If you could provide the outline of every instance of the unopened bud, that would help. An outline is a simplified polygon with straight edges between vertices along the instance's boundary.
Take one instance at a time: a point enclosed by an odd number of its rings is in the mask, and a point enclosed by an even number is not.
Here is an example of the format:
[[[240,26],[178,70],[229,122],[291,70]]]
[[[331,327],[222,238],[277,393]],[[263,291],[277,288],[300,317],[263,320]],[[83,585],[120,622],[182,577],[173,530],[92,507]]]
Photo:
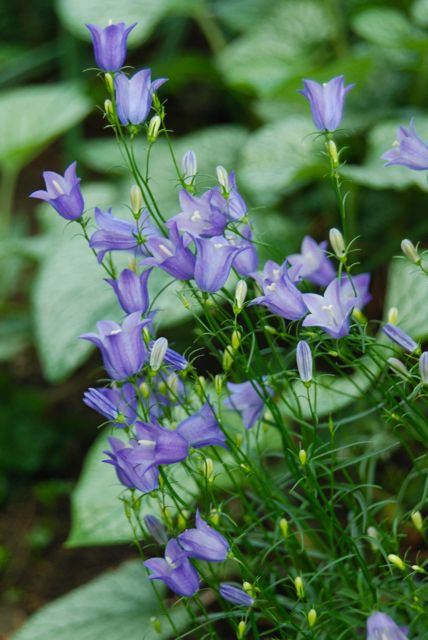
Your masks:
[[[256,597],[254,587],[250,582],[246,581],[244,581],[243,584],[243,588],[246,593],[252,597]]]
[[[237,632],[237,640],[241,640],[244,638],[246,631],[246,624],[244,620],[241,620],[238,625]]]
[[[162,629],[161,628],[161,623],[158,617],[153,616],[151,617],[150,618],[150,623],[156,633],[160,634]]]
[[[144,399],[148,399],[150,396],[150,389],[148,385],[145,381],[144,381],[140,383],[139,388],[140,392]]]
[[[409,239],[403,239],[401,243],[401,249],[403,253],[409,260],[415,264],[420,264],[421,258],[418,253],[416,248],[413,244]]]
[[[214,383],[215,389],[217,395],[220,396],[222,392],[224,378],[223,377],[221,374],[217,374],[214,379]]]
[[[161,123],[161,119],[158,115],[154,115],[151,119],[148,126],[147,133],[147,139],[149,143],[154,143],[157,139],[162,122]]]
[[[388,364],[392,370],[400,374],[404,377],[407,377],[409,372],[407,368],[403,362],[397,358],[393,357],[389,357],[387,360]]]
[[[418,573],[422,573],[425,574],[426,572],[424,568],[419,565],[414,564],[414,565],[411,566],[412,570]]]
[[[197,159],[195,154],[192,150],[188,150],[182,157],[181,167],[182,171],[183,179],[186,185],[192,185],[194,181],[197,171]]]
[[[141,190],[137,185],[133,185],[130,190],[130,197],[131,209],[134,216],[138,216],[142,208],[142,194]]]
[[[228,371],[231,367],[233,363],[234,357],[234,351],[231,345],[228,345],[225,350],[223,354],[223,363],[222,361],[224,371]]]
[[[150,366],[153,371],[158,371],[162,365],[166,352],[168,348],[168,340],[163,337],[159,337],[154,343],[151,349],[150,354]]]
[[[304,586],[302,578],[298,576],[294,579],[294,583],[296,590],[297,595],[299,599],[300,599],[304,598],[305,594]]]
[[[177,522],[178,528],[183,531],[186,527],[188,518],[190,514],[187,510],[183,510],[181,511],[180,511],[177,517]]]
[[[428,352],[426,351],[421,354],[421,355],[419,359],[419,371],[422,383],[425,385],[428,385]]]
[[[218,182],[222,188],[223,194],[227,194],[230,190],[228,171],[222,166],[220,165],[216,167],[216,173]]]
[[[246,281],[241,279],[238,282],[235,289],[234,302],[234,311],[236,315],[242,310],[248,291],[248,287]]]
[[[329,234],[329,238],[330,244],[334,252],[339,259],[343,259],[346,253],[345,248],[345,244],[343,236],[341,232],[335,228],[331,228]]]
[[[305,450],[304,449],[300,449],[298,455],[300,463],[304,466],[307,462],[307,454]]]
[[[202,468],[203,474],[208,484],[212,484],[212,483],[214,479],[214,464],[212,459],[210,458],[205,458],[202,464]]]
[[[107,90],[110,94],[113,94],[114,92],[114,84],[112,75],[109,73],[105,73],[104,77],[105,83]]]
[[[397,568],[403,571],[405,570],[406,566],[404,562],[398,555],[394,554],[389,554],[387,557],[388,561]]]
[[[311,629],[316,623],[317,619],[317,613],[315,609],[313,608],[311,608],[308,613],[307,616],[308,624]]]
[[[306,384],[311,382],[312,378],[313,363],[312,354],[311,350],[308,343],[303,340],[299,340],[296,351],[296,361],[299,374],[301,380]]]
[[[231,341],[231,345],[234,350],[238,350],[241,342],[241,334],[238,330],[234,330],[232,334]]]
[[[372,541],[370,544],[372,551],[378,551],[378,545],[376,544],[379,539],[379,535],[378,531],[375,527],[371,526],[370,525],[367,529],[367,533],[368,537],[372,539]]]
[[[361,324],[365,324],[367,323],[367,319],[366,317],[361,310],[355,307],[352,311],[352,316],[355,320]]]
[[[114,113],[112,101],[110,99],[106,99],[104,102],[104,110],[107,117],[110,121],[114,116]]]
[[[388,312],[387,321],[391,324],[396,325],[398,321],[398,308],[396,307],[391,307]]]
[[[421,533],[423,532],[423,519],[422,515],[420,511],[414,511],[411,515],[411,519],[416,530]]]
[[[209,517],[210,521],[216,526],[218,526],[220,522],[220,514],[217,510],[213,510],[210,514]]]
[[[336,168],[339,166],[339,157],[337,147],[334,141],[332,140],[328,140],[326,144],[328,154],[331,160],[333,167]]]
[[[206,380],[204,376],[200,375],[196,380],[195,389],[198,396],[202,401],[205,400],[206,392],[205,393],[206,384]]]
[[[279,522],[279,528],[284,539],[286,539],[288,535],[289,525],[288,520],[285,518],[281,518]]]

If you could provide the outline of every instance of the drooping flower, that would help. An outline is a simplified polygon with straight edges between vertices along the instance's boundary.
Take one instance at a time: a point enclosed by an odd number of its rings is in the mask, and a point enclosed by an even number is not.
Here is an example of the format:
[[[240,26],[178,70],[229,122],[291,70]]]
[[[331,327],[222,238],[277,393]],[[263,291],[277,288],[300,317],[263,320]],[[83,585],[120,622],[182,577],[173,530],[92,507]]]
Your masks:
[[[207,237],[218,236],[222,234],[227,223],[227,218],[216,203],[217,193],[214,189],[210,189],[200,196],[195,196],[191,194],[185,189],[181,189],[179,193],[179,199],[181,208],[181,212],[171,218],[166,224],[169,229],[174,222],[180,232],[188,231],[192,236],[201,237]]]
[[[136,465],[141,465],[142,469],[146,470],[158,465],[167,464],[172,464],[183,460],[188,456],[189,450],[187,441],[176,431],[172,431],[161,426],[155,422],[148,423],[137,421],[135,425],[136,429],[136,441],[132,443],[133,447],[129,455],[129,461]]]
[[[84,200],[80,190],[80,178],[77,178],[76,171],[76,162],[73,162],[66,170],[64,176],[52,171],[47,171],[43,172],[43,177],[45,182],[46,190],[37,190],[30,194],[30,197],[40,199],[46,201],[58,212],[60,216],[68,220],[76,220],[80,218],[84,210]]]
[[[293,283],[301,279],[305,279],[316,285],[326,286],[332,281],[336,274],[335,270],[331,261],[327,256],[325,249],[328,243],[324,242],[318,243],[309,236],[305,236],[302,242],[301,253],[288,255],[287,260],[291,266],[288,273]]]
[[[290,320],[298,320],[304,316],[308,311],[303,295],[292,282],[287,272],[280,269],[281,276],[276,280],[265,279],[262,285],[263,291],[263,295],[256,298],[250,302],[250,305],[259,304],[267,307],[273,313]]]
[[[258,265],[258,256],[256,248],[252,241],[252,232],[249,225],[245,225],[240,231],[240,234],[229,231],[225,233],[225,237],[232,246],[245,249],[237,255],[233,262],[233,266],[240,275],[249,275],[257,269]]]
[[[231,396],[224,401],[224,404],[227,408],[236,410],[241,413],[244,425],[248,429],[252,427],[260,418],[264,410],[265,403],[264,392],[259,383],[255,381],[245,381],[247,382],[237,384],[235,383],[226,383]],[[266,391],[272,398],[273,394],[273,389],[265,384]]]
[[[208,446],[225,446],[226,442],[225,436],[220,427],[212,408],[208,402],[204,404],[200,410],[184,420],[177,426],[177,431],[188,443],[190,447],[197,448]]]
[[[151,257],[145,258],[142,264],[159,266],[163,270],[179,280],[188,280],[193,279],[195,266],[195,256],[185,244],[183,238],[180,234],[176,223],[169,222],[169,238],[157,237],[152,237],[147,240],[147,249],[150,253]]]
[[[101,211],[99,208],[95,208],[95,219],[98,229],[92,235],[90,241],[90,247],[96,250],[98,261],[102,261],[106,253],[113,251],[133,251],[138,254],[147,254],[146,243],[148,239],[157,236],[159,232],[151,223],[148,211],[144,211],[137,222],[133,222],[114,217],[111,208],[106,212]]]
[[[93,43],[95,60],[98,67],[103,70],[113,72],[118,71],[124,64],[126,58],[127,48],[127,40],[130,33],[137,23],[134,23],[127,28],[124,22],[114,24],[110,24],[104,28],[91,24],[85,24],[91,34]]]
[[[334,338],[341,338],[349,333],[349,317],[355,305],[355,298],[350,298],[348,290],[342,287],[340,279],[334,279],[325,290],[324,295],[312,294],[303,294],[303,299],[310,313],[303,319],[303,326],[316,326],[320,327],[327,333]]]
[[[139,490],[143,493],[148,493],[158,488],[158,477],[159,473],[156,466],[149,467],[140,465],[135,465],[129,458],[134,448],[126,446],[124,442],[114,437],[107,438],[112,449],[103,452],[108,456],[104,462],[112,465],[115,469],[119,481],[126,487]]]
[[[393,148],[383,154],[381,158],[386,160],[385,166],[400,165],[415,170],[428,170],[428,146],[416,133],[414,126],[414,121],[412,118],[408,128],[401,126],[397,132],[397,141],[393,144]]]
[[[185,552],[191,558],[213,562],[221,562],[226,560],[229,550],[229,544],[225,538],[215,529],[207,524],[201,517],[198,510],[196,516],[196,528],[187,529],[178,536],[178,542]]]
[[[407,351],[412,353],[416,350],[418,346],[416,342],[407,334],[396,326],[388,323],[382,328],[384,334],[390,339],[398,345]]]
[[[120,121],[123,125],[138,125],[142,123],[146,120],[151,108],[153,93],[167,80],[162,78],[152,82],[150,69],[142,69],[130,78],[122,73],[117,74],[114,79],[116,98],[117,113]]]
[[[146,351],[141,329],[151,320],[141,320],[140,312],[136,312],[126,317],[121,326],[114,321],[101,321],[97,323],[98,334],[94,333],[83,334],[79,337],[93,343],[100,349],[106,371],[113,380],[122,380],[137,374],[143,366],[146,355]]]
[[[407,640],[408,636],[408,629],[405,627],[399,627],[389,615],[380,612],[372,613],[367,620],[367,635],[366,640]]]
[[[321,84],[312,80],[304,80],[304,89],[298,91],[309,101],[313,120],[317,129],[321,131],[328,131],[332,132],[339,128],[342,117],[344,105],[344,101],[347,94],[355,85],[351,84],[345,87],[344,82],[344,76],[340,75],[325,83]]]
[[[254,604],[254,599],[242,589],[228,583],[221,583],[219,590],[221,596],[226,600],[234,604],[241,606],[249,607]]]
[[[132,270],[128,269],[124,269],[116,280],[110,279],[106,280],[112,287],[115,292],[122,309],[128,314],[139,311],[142,315],[147,311],[149,304],[148,287],[148,279],[152,270],[151,268],[144,271],[139,275]]]
[[[125,427],[130,425],[135,421],[137,413],[136,409],[137,405],[136,393],[133,385],[128,383],[119,388],[90,388],[84,393],[83,400],[85,404],[105,417],[117,427]]]
[[[313,362],[312,353],[309,345],[305,340],[300,340],[297,345],[296,354],[296,362],[300,377],[303,382],[310,382],[312,379]]]
[[[172,591],[181,596],[191,597],[199,590],[199,577],[196,570],[187,557],[186,553],[179,545],[176,539],[171,539],[166,546],[164,558],[153,558],[144,562],[144,566],[152,572],[148,579],[163,581]]]
[[[197,249],[194,278],[197,285],[201,291],[214,293],[221,289],[227,281],[234,261],[237,255],[245,249],[233,246],[222,236],[215,236],[208,238],[201,238],[195,237],[194,241]]]

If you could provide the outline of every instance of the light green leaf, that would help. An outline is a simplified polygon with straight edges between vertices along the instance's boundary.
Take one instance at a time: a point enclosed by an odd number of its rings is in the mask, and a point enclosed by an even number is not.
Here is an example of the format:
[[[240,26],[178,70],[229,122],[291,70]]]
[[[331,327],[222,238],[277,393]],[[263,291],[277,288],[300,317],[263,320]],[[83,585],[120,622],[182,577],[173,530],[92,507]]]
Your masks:
[[[382,154],[391,148],[397,135],[397,130],[400,125],[408,126],[408,117],[397,118],[394,120],[380,123],[372,129],[369,135],[367,156],[363,165],[359,166],[353,165],[346,165],[341,169],[341,173],[359,184],[376,189],[383,189],[390,188],[398,190],[403,190],[412,186],[417,186],[423,190],[428,192],[428,184],[425,172],[414,171],[400,166],[384,167],[385,161],[381,159]],[[428,139],[428,117],[419,115],[415,121],[417,133],[423,139]]]
[[[267,5],[265,0],[253,0],[249,3],[248,0],[217,0],[212,9],[215,16],[227,25],[227,27],[235,31],[244,32],[250,30],[253,26],[261,21],[266,17],[266,13],[270,13],[276,4],[278,4],[278,0],[274,0]]]
[[[425,37],[422,31],[413,26],[408,20],[405,15],[396,9],[384,7],[374,7],[361,12],[354,17],[352,21],[352,27],[357,34],[370,42],[387,47],[402,47],[423,46],[423,41]]]
[[[18,171],[55,138],[72,127],[87,115],[91,108],[90,101],[80,92],[78,87],[70,84],[45,85],[29,86],[3,92],[0,98],[0,165],[14,171]]]
[[[269,94],[273,88],[282,83],[288,78],[301,74],[312,68],[320,46],[334,36],[334,23],[323,4],[312,0],[302,0],[298,2],[287,0],[276,4],[271,12],[267,9],[265,18],[255,23],[252,29],[226,47],[218,56],[218,66],[229,84],[248,87],[262,96]]]
[[[240,168],[238,173],[240,182],[245,190],[251,195],[256,203],[263,203],[267,205],[276,203],[284,194],[296,189],[309,178],[320,175],[325,172],[319,152],[320,145],[311,134],[314,130],[314,126],[309,116],[296,116],[292,118],[279,121],[262,127],[251,136],[242,150]]]
[[[410,335],[415,339],[420,339],[428,337],[428,316],[427,311],[428,289],[428,277],[421,272],[417,267],[404,258],[397,258],[392,261],[389,273],[387,291],[385,301],[385,318],[390,307],[397,307],[398,311],[398,326]]]
[[[168,10],[170,4],[170,0],[122,0],[118,2],[114,0],[72,0],[57,0],[57,8],[58,14],[65,27],[71,31],[76,37],[90,41],[91,36],[84,24],[92,23],[102,26],[106,26],[110,18],[114,23],[123,22],[128,25],[134,22],[138,23],[130,35],[128,44],[132,47],[144,42],[151,34],[155,26],[164,16]]]
[[[428,27],[428,0],[417,0],[412,4],[411,13],[414,21],[423,27]]]
[[[159,601],[140,561],[132,561],[123,564],[119,569],[105,573],[83,586],[78,588],[43,608],[28,620],[24,626],[13,636],[13,640],[101,640],[117,640],[121,638],[128,640],[165,640],[176,637],[174,630],[166,617],[161,611]],[[183,607],[178,606],[170,609],[169,613],[177,629],[184,630],[191,620]],[[152,616],[159,618],[162,629],[160,633],[154,630],[150,622]],[[166,590],[160,585],[160,598]]]

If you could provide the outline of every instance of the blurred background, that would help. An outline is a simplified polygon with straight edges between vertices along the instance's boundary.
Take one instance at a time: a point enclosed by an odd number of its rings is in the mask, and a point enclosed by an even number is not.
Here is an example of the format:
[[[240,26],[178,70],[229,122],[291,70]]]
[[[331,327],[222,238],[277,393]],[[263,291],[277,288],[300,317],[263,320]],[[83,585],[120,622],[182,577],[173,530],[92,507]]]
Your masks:
[[[126,211],[130,182],[98,107],[106,98],[102,81],[93,69],[92,49],[84,22],[106,25],[109,20],[139,23],[130,38],[129,66],[152,68],[152,76],[170,78],[160,95],[167,100],[167,122],[175,132],[177,154],[193,149],[197,154],[201,173],[209,186],[218,163],[237,171],[239,186],[248,203],[259,240],[272,246],[270,256],[282,261],[287,253],[298,251],[304,233],[321,240],[338,220],[335,203],[305,99],[296,92],[305,76],[322,82],[340,74],[357,85],[348,96],[340,142],[345,148],[343,173],[354,234],[359,236],[361,267],[374,273],[370,317],[381,318],[388,263],[404,237],[424,243],[428,229],[426,175],[400,168],[384,169],[380,156],[393,143],[397,126],[414,117],[418,134],[428,141],[428,0],[371,2],[361,0],[161,0],[1,0],[0,9],[0,639],[5,640],[36,609],[135,553],[129,545],[63,548],[70,528],[70,495],[79,476],[85,455],[97,435],[98,417],[81,403],[82,392],[99,376],[99,360],[89,344],[77,341],[78,334],[92,330],[97,319],[118,317],[114,299],[84,241],[52,211],[27,196],[42,185],[41,171],[48,169],[61,173],[76,158],[87,205]],[[161,140],[153,150],[153,183],[166,216],[178,213],[177,187]],[[164,331],[178,349],[187,346],[185,316],[171,293],[169,319]]]

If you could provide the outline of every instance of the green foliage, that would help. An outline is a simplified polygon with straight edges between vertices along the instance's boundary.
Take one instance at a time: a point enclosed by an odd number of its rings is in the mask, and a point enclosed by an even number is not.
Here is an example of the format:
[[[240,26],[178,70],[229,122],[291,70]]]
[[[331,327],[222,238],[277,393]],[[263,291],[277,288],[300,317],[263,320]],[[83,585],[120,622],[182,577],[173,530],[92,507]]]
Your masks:
[[[391,307],[397,307],[398,311],[398,326],[410,335],[415,339],[425,339],[428,335],[428,317],[426,311],[426,303],[428,299],[428,278],[414,265],[404,258],[399,257],[393,260],[389,273],[388,284],[384,307],[386,314]]]

